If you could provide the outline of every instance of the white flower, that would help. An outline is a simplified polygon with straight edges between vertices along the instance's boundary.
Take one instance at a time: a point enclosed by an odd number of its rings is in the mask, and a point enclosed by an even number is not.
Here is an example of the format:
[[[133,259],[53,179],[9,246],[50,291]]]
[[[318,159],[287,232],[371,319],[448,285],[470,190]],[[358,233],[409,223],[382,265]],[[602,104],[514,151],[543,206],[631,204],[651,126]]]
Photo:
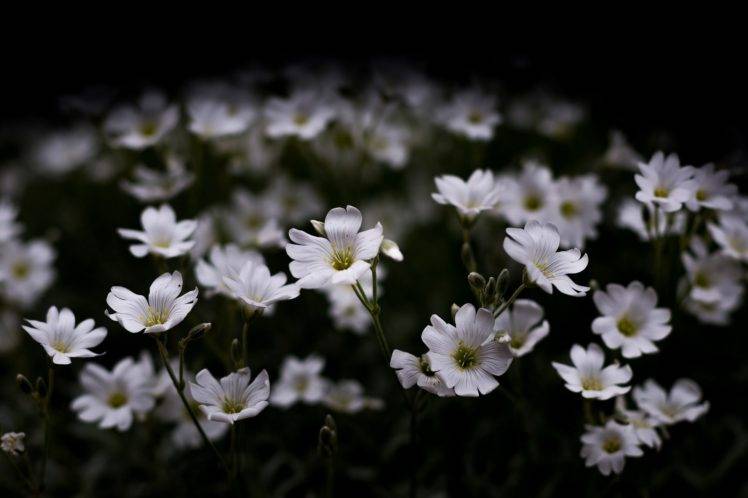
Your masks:
[[[141,242],[130,246],[130,252],[136,257],[144,257],[149,253],[166,258],[170,258],[184,255],[194,246],[195,242],[189,239],[197,227],[197,222],[193,220],[185,220],[177,222],[175,213],[169,205],[164,204],[159,208],[148,207],[141,214],[142,231],[121,228],[116,231],[124,238],[136,240]]]
[[[445,175],[434,178],[439,193],[432,193],[432,197],[437,203],[445,205],[451,204],[456,207],[461,216],[473,218],[483,211],[494,209],[499,199],[500,192],[491,171],[478,169],[474,171],[466,181],[454,175]]]
[[[622,132],[615,130],[609,134],[609,145],[607,150],[604,155],[603,161],[609,165],[616,166],[634,171],[638,169],[638,163],[643,160],[642,156],[628,143]]]
[[[107,117],[104,123],[104,129],[113,144],[120,147],[139,150],[156,144],[175,127],[179,119],[179,111],[177,105],[169,105],[166,99],[161,93],[151,91],[144,94],[140,99],[137,106],[133,105],[124,105],[113,110]]]
[[[631,386],[621,386],[632,379],[632,369],[628,366],[620,366],[616,363],[603,368],[605,358],[602,348],[596,344],[591,343],[586,350],[581,346],[576,344],[571,348],[571,356],[573,367],[553,361],[553,366],[566,383],[566,388],[573,392],[581,393],[584,398],[604,400],[627,393]]]
[[[0,448],[5,452],[12,456],[16,456],[25,451],[25,445],[24,440],[26,435],[22,432],[8,432],[3,434],[0,440]]]
[[[242,266],[237,277],[227,276],[223,278],[224,283],[232,293],[235,298],[242,302],[245,307],[252,312],[265,309],[276,302],[293,299],[299,296],[299,287],[295,284],[286,285],[287,276],[282,271],[271,276],[268,267],[263,264],[252,261],[248,261]]]
[[[87,363],[80,375],[80,381],[85,393],[72,401],[71,408],[78,413],[78,417],[85,422],[98,422],[99,427],[106,429],[115,427],[122,432],[129,429],[135,416],[142,417],[155,406],[154,390],[155,382],[150,361],[144,357],[139,363],[128,357],[118,362],[111,371],[93,363]]]
[[[607,192],[606,188],[600,185],[595,175],[587,175],[571,178],[561,178],[556,182],[552,192],[552,210],[550,214],[550,221],[554,223],[559,231],[561,239],[561,247],[575,247],[584,248],[586,239],[594,239],[597,235],[596,226],[602,218],[601,203],[606,200]]]
[[[298,284],[303,288],[317,288],[332,284],[354,284],[370,267],[369,261],[378,255],[383,239],[381,224],[377,223],[374,228],[360,232],[362,217],[360,211],[351,205],[345,208],[337,207],[329,211],[326,216],[323,229],[325,237],[317,237],[297,229],[290,229],[289,237],[294,244],[287,244],[286,251],[293,260],[290,264],[290,270],[293,276],[299,279]]]
[[[548,335],[550,326],[547,320],[543,320],[544,311],[538,304],[531,300],[517,299],[511,309],[507,309],[498,316],[494,322],[495,340],[502,340],[506,338],[510,350],[515,357],[523,356],[531,352],[538,342]]]
[[[548,216],[549,204],[554,188],[554,183],[550,169],[546,166],[533,161],[528,161],[523,164],[521,173],[515,178],[506,177],[501,180],[501,188],[505,198],[501,201],[500,211],[512,225],[519,225],[531,220],[545,220]]]
[[[708,164],[694,169],[692,193],[691,198],[687,200],[686,205],[689,210],[693,211],[697,211],[703,208],[726,211],[732,209],[733,205],[732,199],[737,193],[737,187],[733,184],[727,183],[730,174],[728,170],[715,171],[714,164]]]
[[[171,199],[194,183],[194,174],[185,170],[183,162],[171,155],[167,160],[165,172],[140,165],[134,169],[134,181],[123,180],[120,185],[123,190],[143,203],[161,202]]]
[[[176,270],[173,274],[165,273],[161,275],[151,284],[148,299],[141,295],[136,294],[125,288],[117,286],[113,287],[107,297],[107,303],[116,313],[105,312],[113,321],[119,322],[128,332],[135,333],[142,331],[149,333],[163,332],[171,329],[181,323],[197,302],[198,288],[179,296],[183,284],[181,274]]]
[[[16,223],[16,219],[18,212],[16,208],[8,201],[0,199],[0,245],[7,242],[11,241],[20,233],[22,229],[20,224]]]
[[[0,311],[0,354],[9,352],[15,348],[19,342],[20,338],[21,320],[17,313],[10,309],[7,309]]]
[[[748,222],[744,219],[737,217],[721,217],[719,224],[709,223],[707,225],[708,230],[712,238],[720,247],[722,253],[744,262],[748,262]]]
[[[62,131],[53,132],[44,137],[36,144],[33,154],[34,160],[43,172],[53,174],[64,174],[91,161],[97,152],[97,143],[95,131],[88,126],[82,125]]]
[[[613,472],[619,475],[623,470],[626,457],[638,457],[643,454],[637,438],[631,425],[622,425],[610,419],[604,426],[586,426],[587,432],[581,436],[582,448],[579,456],[585,459],[585,465],[589,467],[596,465],[601,473],[606,476]]]
[[[276,202],[272,202],[267,198],[258,197],[244,190],[237,190],[232,195],[232,205],[226,216],[226,227],[235,242],[242,245],[251,245],[257,247],[280,247],[285,243],[283,231],[278,227],[278,207]]]
[[[242,95],[237,91],[227,88],[195,95],[188,99],[187,106],[187,113],[190,119],[189,130],[204,139],[210,139],[239,134],[247,130],[257,116],[257,112],[248,96]]]
[[[265,192],[265,196],[270,202],[275,201],[278,205],[277,210],[281,219],[290,223],[298,222],[309,219],[312,216],[318,216],[322,211],[323,207],[319,196],[311,185],[292,181],[284,176],[277,176]]]
[[[492,314],[489,310],[482,308],[476,311],[472,304],[464,304],[455,315],[455,326],[447,323],[436,315],[431,315],[431,326],[426,326],[422,334],[422,340],[429,349],[428,356],[433,371],[440,377],[447,387],[453,388],[458,396],[476,396],[489,393],[497,387],[498,383],[494,376],[499,376],[505,373],[512,361],[512,354],[506,344],[492,340],[494,319]]]
[[[294,356],[290,356],[284,359],[281,369],[280,379],[273,386],[270,402],[273,406],[288,407],[300,401],[309,404],[315,404],[321,402],[328,390],[329,382],[320,375],[325,363],[324,359],[315,355],[311,355],[302,360]]]
[[[409,144],[411,137],[410,130],[402,126],[397,125],[386,123],[380,123],[369,132],[366,136],[365,148],[374,159],[385,163],[394,169],[400,169],[405,166],[409,158]]]
[[[672,329],[669,323],[671,315],[670,310],[663,308],[656,308],[657,295],[654,289],[650,287],[646,288],[636,280],[626,287],[616,284],[608,284],[605,291],[599,290],[594,293],[593,298],[598,310],[603,316],[596,318],[592,323],[592,331],[601,336],[606,346],[611,349],[621,349],[624,358],[635,358],[645,354],[658,352],[658,347],[653,343],[667,337]]]
[[[195,272],[198,283],[208,290],[208,296],[218,293],[233,298],[233,293],[224,282],[224,277],[236,278],[246,262],[251,261],[260,266],[265,264],[263,256],[259,252],[252,250],[243,250],[234,244],[223,245],[213,245],[209,254],[209,261],[200,258],[195,267]]]
[[[42,346],[55,364],[64,365],[71,363],[71,358],[89,358],[98,355],[89,349],[98,345],[105,339],[107,332],[105,328],[101,327],[94,329],[94,320],[86,319],[76,326],[73,312],[65,307],[60,311],[52,305],[47,312],[46,322],[27,320],[28,326],[24,325],[23,329],[37,342]]]
[[[448,129],[454,133],[462,135],[470,139],[486,141],[493,137],[495,126],[501,123],[502,119],[496,108],[497,100],[495,96],[486,93],[476,88],[469,88],[456,93],[449,102],[437,111],[439,121]]]
[[[270,394],[270,387],[268,373],[264,370],[250,383],[250,369],[245,367],[220,379],[220,383],[207,369],[201,370],[196,377],[196,383],[189,383],[192,396],[209,420],[233,424],[237,421],[258,415],[268,404],[268,398]]]
[[[581,255],[580,250],[576,248],[558,252],[560,237],[557,229],[553,224],[530,221],[525,225],[524,229],[514,228],[507,228],[506,232],[509,236],[504,239],[503,246],[508,255],[525,266],[529,280],[548,293],[552,293],[552,287],[556,287],[562,293],[577,297],[586,295],[589,288],[574,283],[567,275],[578,273],[585,269],[588,263],[588,254]]]
[[[737,292],[727,295],[722,296],[719,300],[711,302],[697,300],[687,296],[683,304],[684,308],[690,313],[696,316],[701,322],[721,326],[730,324],[730,316],[740,305],[742,301],[743,288],[741,287]],[[687,284],[684,279],[681,284]]]
[[[285,99],[277,98],[270,98],[266,104],[264,114],[267,122],[266,129],[267,135],[274,138],[289,136],[295,136],[303,140],[310,140],[321,133],[335,116],[335,109],[322,94],[314,91],[300,90]]]
[[[323,404],[330,409],[340,412],[353,414],[365,409],[377,409],[381,408],[382,404],[381,400],[364,396],[362,384],[354,380],[341,380],[330,386],[323,400]]]
[[[686,271],[686,278],[690,285],[688,296],[693,300],[705,303],[716,303],[723,300],[729,300],[742,294],[742,286],[740,282],[743,272],[739,262],[721,253],[714,253],[710,254],[702,240],[694,237],[691,244],[691,252],[683,252],[682,261]]]
[[[624,396],[621,396],[616,399],[616,410],[626,423],[630,424],[636,436],[640,443],[648,447],[658,449],[661,447],[662,441],[657,429],[661,424],[658,420],[641,410],[632,410],[627,408]]]
[[[699,403],[702,397],[701,389],[696,383],[689,379],[681,379],[676,381],[669,393],[668,393],[653,380],[649,378],[642,387],[638,386],[633,389],[633,396],[639,408],[665,425],[670,425],[683,421],[693,422],[709,410],[709,402]]]
[[[635,175],[635,180],[640,189],[636,194],[636,199],[645,204],[654,204],[666,212],[678,211],[682,205],[691,199],[695,184],[693,180],[694,167],[688,166],[681,167],[677,154],[670,154],[666,158],[662,152],[657,152],[648,163],[639,162],[640,174]]]
[[[52,265],[55,255],[53,248],[45,241],[38,240],[27,243],[13,242],[4,245],[0,251],[0,294],[6,300],[19,304],[24,307],[31,305],[51,284],[55,277],[55,273]]]
[[[632,199],[627,199],[619,205],[617,224],[619,227],[629,229],[635,232],[643,242],[651,239],[655,226],[654,208],[650,205],[644,205]],[[655,234],[660,236],[671,235],[675,235],[683,233],[685,227],[686,215],[684,212],[670,213],[674,217],[668,220],[668,216],[658,216]],[[644,216],[644,209],[648,215],[646,222]]]
[[[360,301],[350,284],[327,285],[323,289],[330,303],[329,313],[337,329],[349,330],[359,335],[368,331],[371,325],[371,318],[367,310],[362,306]],[[366,272],[358,280],[367,298],[373,299],[373,281],[371,272]],[[382,267],[377,272],[378,283],[382,280],[384,272]],[[383,290],[380,282],[378,286],[378,295],[382,295]]]
[[[417,357],[409,353],[398,350],[394,350],[391,357],[390,363],[390,367],[396,370],[396,374],[403,388],[408,389],[415,385],[431,393],[441,397],[447,397],[455,395],[454,389],[447,387],[440,377],[431,370],[428,354],[424,354]]]

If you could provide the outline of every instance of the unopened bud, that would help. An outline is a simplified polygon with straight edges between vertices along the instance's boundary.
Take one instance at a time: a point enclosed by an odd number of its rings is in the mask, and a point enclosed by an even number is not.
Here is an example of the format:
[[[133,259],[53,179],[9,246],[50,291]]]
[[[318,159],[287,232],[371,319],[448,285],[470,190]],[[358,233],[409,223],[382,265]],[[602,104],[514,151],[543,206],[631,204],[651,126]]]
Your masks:
[[[34,390],[32,385],[30,381],[23,375],[19,373],[16,377],[16,381],[21,391],[25,394],[32,394]]]
[[[455,317],[460,308],[456,303],[453,303],[451,306],[450,310],[453,322],[455,319]]]
[[[508,269],[504,268],[500,273],[497,280],[496,289],[497,296],[503,297],[508,287],[509,281],[509,273]]]
[[[327,414],[325,418],[325,420],[324,425],[334,431],[338,430],[337,429],[337,426],[335,421],[331,414]]]
[[[187,340],[194,340],[199,339],[211,330],[212,324],[208,322],[202,323],[192,328],[189,332],[187,336]]]
[[[235,338],[231,343],[230,350],[230,355],[232,360],[234,364],[238,365],[242,363],[242,357],[239,340]]]
[[[491,300],[495,292],[496,288],[496,281],[495,277],[490,277],[484,289],[484,293],[487,299]]]
[[[44,398],[47,394],[47,385],[43,378],[42,377],[38,377],[36,381],[36,391],[40,397]]]
[[[598,281],[595,279],[591,279],[589,283],[589,288],[590,286],[591,291],[595,292],[595,291],[599,290],[600,287]]]
[[[468,276],[468,281],[471,287],[472,287],[478,291],[482,291],[486,285],[486,281],[484,277],[480,274],[476,272],[471,272]]]
[[[318,234],[322,236],[326,236],[326,234],[323,222],[316,220],[311,220],[311,225],[312,223],[313,227]]]

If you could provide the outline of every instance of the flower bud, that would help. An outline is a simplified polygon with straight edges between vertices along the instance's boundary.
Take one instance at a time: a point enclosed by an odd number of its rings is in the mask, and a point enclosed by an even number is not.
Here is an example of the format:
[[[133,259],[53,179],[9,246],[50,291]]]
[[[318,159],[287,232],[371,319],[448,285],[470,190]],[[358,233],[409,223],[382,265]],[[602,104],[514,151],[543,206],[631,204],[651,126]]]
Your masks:
[[[36,391],[40,397],[44,398],[47,394],[47,385],[43,378],[42,377],[38,377],[36,381]]]
[[[323,237],[326,236],[324,225],[324,223],[320,221],[316,220],[311,220],[311,223],[316,232]]]
[[[496,289],[496,277],[490,277],[483,290],[485,297],[486,301],[492,302]]]
[[[201,338],[212,329],[212,324],[208,322],[202,323],[194,327],[189,331],[187,336],[187,340],[195,340]]]
[[[477,291],[482,292],[486,285],[486,281],[484,277],[480,274],[476,272],[471,272],[468,276],[468,281],[471,287]]]
[[[453,303],[451,306],[450,310],[453,322],[455,319],[455,317],[460,308],[456,303]]]
[[[23,393],[29,395],[33,393],[34,389],[30,381],[23,375],[19,373],[16,377],[16,382]]]
[[[500,272],[497,280],[496,289],[497,296],[500,298],[504,296],[508,287],[509,281],[509,273],[508,269],[504,268]]]
[[[237,365],[242,364],[242,355],[239,340],[235,338],[232,341],[230,347],[230,355],[233,363]]]

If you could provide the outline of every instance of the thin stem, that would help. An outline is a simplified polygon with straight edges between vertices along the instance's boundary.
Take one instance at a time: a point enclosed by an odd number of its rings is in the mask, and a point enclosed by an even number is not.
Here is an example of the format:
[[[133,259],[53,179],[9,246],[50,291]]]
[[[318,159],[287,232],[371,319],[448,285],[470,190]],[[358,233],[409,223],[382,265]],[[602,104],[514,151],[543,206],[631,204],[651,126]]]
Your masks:
[[[246,320],[245,321],[242,328],[241,342],[242,350],[242,367],[248,367],[249,349],[248,340],[249,322],[250,321]]]
[[[168,352],[165,344],[156,336],[153,336],[157,344],[161,360],[180,398],[192,421],[204,442],[212,450],[229,477],[232,477],[230,470],[221,454],[205,433],[183,391],[184,389],[180,387],[179,382],[174,373],[169,363]]]
[[[30,477],[27,477],[18,464],[15,457],[9,453],[3,452],[5,453],[12,466],[15,470],[19,476],[32,491],[35,490],[36,486]]]
[[[54,372],[54,364],[50,361],[48,369],[47,392],[43,400],[44,437],[43,450],[38,490],[43,491],[45,484],[46,471],[49,451],[50,429],[50,412],[49,407],[51,398],[54,388],[54,381],[55,377]]]
[[[235,479],[238,472],[238,458],[237,454],[236,433],[236,429],[235,424],[230,424],[230,443],[231,465],[231,472],[232,480]]]
[[[325,459],[325,465],[326,469],[325,476],[325,487],[324,494],[325,498],[332,498],[333,494],[334,480],[334,464],[333,457],[331,456]]]
[[[518,297],[523,290],[524,290],[529,286],[523,281],[517,288],[507,301],[504,302],[494,313],[494,317],[498,317],[502,313],[510,306],[511,306]]]
[[[418,388],[411,405],[410,430],[411,460],[416,463],[415,467],[411,473],[410,478],[410,498],[416,498],[418,493],[418,467],[417,462],[419,462],[418,431],[419,399],[422,391]]]

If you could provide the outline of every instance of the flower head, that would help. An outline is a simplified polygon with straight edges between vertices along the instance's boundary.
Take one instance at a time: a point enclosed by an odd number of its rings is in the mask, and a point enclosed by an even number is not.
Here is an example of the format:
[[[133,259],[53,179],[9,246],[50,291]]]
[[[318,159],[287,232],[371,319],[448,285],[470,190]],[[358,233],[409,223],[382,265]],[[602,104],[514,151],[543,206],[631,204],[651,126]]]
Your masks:
[[[123,180],[120,184],[121,188],[140,202],[149,203],[167,201],[186,189],[194,182],[194,175],[186,170],[182,161],[172,156],[167,159],[166,170],[162,171],[154,169],[141,165],[135,168],[133,181]]]
[[[160,93],[151,91],[144,94],[139,101],[137,106],[133,105],[123,105],[113,110],[107,117],[104,124],[104,128],[112,143],[117,146],[136,150],[140,150],[156,144],[175,127],[179,119],[179,111],[176,105],[169,105],[165,97]]]
[[[558,251],[560,240],[559,232],[553,224],[530,221],[525,225],[524,229],[516,228],[507,228],[506,233],[510,236],[504,239],[503,246],[508,255],[525,266],[529,280],[547,292],[552,294],[552,287],[556,287],[560,292],[573,296],[584,296],[590,288],[574,283],[567,275],[578,273],[585,269],[588,263],[588,255],[581,255],[580,250],[576,248],[563,251]]]
[[[112,313],[107,312],[107,316],[114,321],[119,322],[128,332],[135,333],[143,331],[147,333],[154,333],[167,331],[179,324],[191,310],[197,301],[198,288],[179,296],[183,283],[181,274],[176,270],[173,274],[165,273],[161,275],[151,284],[148,299],[141,295],[136,294],[125,288],[117,286],[113,287],[107,297],[107,305],[116,312]]]
[[[236,299],[238,299],[251,311],[263,310],[269,306],[279,301],[294,299],[299,295],[299,287],[295,284],[285,285],[287,278],[285,273],[281,272],[271,275],[267,266],[250,260],[244,263],[237,276],[227,276],[223,278],[224,283]]]
[[[76,326],[73,312],[65,307],[60,311],[54,306],[47,311],[46,322],[27,320],[28,325],[22,326],[30,336],[42,346],[55,364],[64,365],[71,363],[71,358],[88,358],[98,356],[89,349],[101,344],[107,334],[106,328],[101,327],[94,329],[94,320],[86,319]]]
[[[432,198],[440,204],[450,204],[456,207],[460,215],[472,219],[485,210],[494,209],[499,199],[499,191],[492,172],[479,169],[474,171],[466,181],[454,175],[445,175],[435,178],[438,193],[432,193]]]
[[[256,118],[258,113],[249,96],[236,89],[221,85],[202,88],[188,99],[187,106],[187,113],[190,119],[188,127],[191,132],[205,139],[211,139],[225,137],[245,132]]]
[[[371,398],[364,395],[363,386],[355,380],[344,379],[332,384],[329,388],[323,400],[324,405],[329,408],[336,411],[346,413],[357,413],[365,409],[379,409],[382,405],[382,401],[376,398]]]
[[[496,108],[497,104],[495,97],[476,88],[469,88],[456,93],[449,102],[444,105],[438,112],[438,119],[448,129],[454,133],[462,135],[472,140],[490,140],[493,136],[495,126],[501,123],[502,119]]]
[[[439,376],[431,369],[428,354],[424,354],[420,356],[415,356],[409,353],[398,350],[394,350],[391,357],[390,366],[395,369],[398,378],[403,388],[408,389],[415,385],[435,395],[442,397],[455,396],[454,388],[448,388]]]
[[[0,294],[5,299],[25,307],[31,305],[51,284],[54,279],[55,273],[52,264],[55,257],[55,251],[47,242],[39,240],[27,243],[13,242],[4,245],[0,251]]]
[[[708,223],[707,228],[712,238],[720,247],[722,253],[733,258],[744,262],[748,262],[748,223],[744,218],[732,217],[723,217],[718,224]]]
[[[701,388],[691,379],[681,379],[676,381],[669,393],[668,393],[653,380],[649,378],[644,385],[635,387],[633,391],[633,397],[639,408],[663,424],[670,425],[683,421],[693,422],[709,410],[709,402],[700,403],[702,396]]]
[[[602,474],[607,476],[612,472],[619,474],[623,471],[626,457],[638,457],[643,454],[637,438],[631,425],[622,425],[610,419],[604,426],[587,426],[587,431],[581,438],[583,446],[579,455],[585,459],[585,465],[589,467],[596,465]]]
[[[532,220],[546,220],[550,211],[549,200],[553,199],[554,183],[551,171],[548,167],[534,161],[528,161],[523,164],[521,173],[516,177],[506,177],[501,180],[502,191],[505,195],[500,207],[500,213],[513,225],[519,225]]]
[[[267,405],[270,392],[269,376],[264,369],[251,383],[250,369],[245,367],[220,379],[220,383],[207,369],[201,370],[196,376],[196,383],[189,383],[192,396],[209,420],[232,424],[240,420],[258,415]]]
[[[172,258],[186,254],[194,246],[195,242],[189,239],[197,227],[197,222],[193,220],[185,220],[177,222],[175,213],[169,205],[164,204],[159,208],[148,207],[141,213],[141,223],[143,227],[143,231],[127,229],[118,229],[118,233],[124,238],[138,240],[138,244],[130,246],[130,252],[136,257],[140,258],[145,256],[149,253],[166,258]]]
[[[553,201],[550,218],[559,230],[561,240],[560,247],[576,247],[583,248],[587,239],[594,239],[597,235],[596,226],[602,218],[601,204],[606,199],[607,191],[598,181],[594,175],[587,175],[571,178],[561,178],[555,183],[552,194]]]
[[[736,185],[728,183],[729,175],[729,170],[723,170],[715,171],[714,164],[709,164],[694,169],[692,193],[692,197],[686,201],[687,208],[692,211],[697,211],[703,208],[724,211],[730,210],[733,206],[733,202],[732,198],[737,194],[737,189]]]
[[[548,335],[550,326],[547,320],[543,320],[544,311],[538,304],[531,300],[517,299],[511,309],[507,309],[496,318],[494,325],[496,340],[506,339],[507,344],[515,357],[523,356],[531,352],[538,342]]]
[[[645,204],[659,206],[666,212],[678,211],[682,205],[690,200],[695,184],[692,178],[694,170],[691,166],[681,167],[677,154],[671,154],[666,157],[662,152],[657,152],[648,163],[639,163],[640,174],[635,175],[635,180],[640,189],[636,194],[636,199]]]
[[[293,243],[286,246],[287,253],[294,260],[290,264],[290,270],[293,276],[299,279],[298,285],[303,288],[317,288],[332,284],[354,284],[370,267],[369,261],[378,255],[383,240],[382,226],[378,223],[374,228],[360,232],[362,217],[360,211],[351,205],[345,208],[337,207],[328,212],[323,227],[324,237],[317,237],[297,229],[290,229],[289,237]]]
[[[234,294],[224,282],[224,277],[237,278],[240,271],[246,262],[251,261],[258,265],[264,265],[264,258],[259,252],[252,250],[243,250],[234,244],[228,244],[224,246],[214,244],[210,250],[208,260],[200,259],[195,267],[196,278],[201,286],[208,289],[209,294],[219,293],[232,298]]]
[[[0,438],[0,448],[5,452],[12,456],[16,456],[26,450],[24,441],[25,437],[25,433],[21,432],[6,432]]]
[[[596,344],[591,343],[586,350],[581,346],[575,344],[571,350],[571,358],[574,366],[553,362],[553,366],[566,383],[566,388],[573,392],[580,393],[584,398],[606,400],[626,393],[630,390],[630,386],[621,385],[629,382],[632,377],[632,369],[628,366],[620,366],[616,363],[603,368],[605,358],[602,348]]]
[[[232,195],[232,206],[226,217],[226,227],[235,242],[242,245],[250,245],[254,247],[282,247],[285,243],[283,231],[278,227],[278,218],[280,214],[277,203],[269,198],[260,197],[243,190],[236,190]]]
[[[266,129],[267,135],[275,138],[287,136],[295,136],[303,140],[310,140],[321,133],[335,116],[335,108],[327,101],[329,100],[315,91],[307,90],[298,90],[286,99],[276,98],[269,99],[266,105],[264,114],[267,122]]]
[[[12,241],[21,231],[21,225],[15,222],[18,212],[15,206],[9,202],[2,199],[0,199],[0,246],[4,243]]]
[[[307,404],[315,404],[321,402],[328,390],[329,382],[320,375],[325,363],[324,359],[315,355],[311,355],[302,360],[294,356],[286,357],[282,363],[280,378],[273,386],[270,403],[276,406],[287,407],[301,401]]]
[[[619,416],[628,424],[630,424],[636,436],[640,443],[648,447],[657,449],[661,448],[662,440],[657,430],[661,422],[642,410],[633,410],[626,407],[625,398],[620,395],[616,400],[616,410]]]
[[[431,325],[426,326],[422,334],[422,340],[429,349],[428,356],[430,367],[442,380],[448,388],[454,388],[455,394],[462,396],[476,396],[489,393],[497,387],[498,383],[494,376],[499,376],[505,373],[512,361],[512,354],[506,344],[492,340],[494,319],[490,311],[481,307],[477,312],[472,304],[464,304],[455,315],[455,325],[448,324],[435,314],[431,318]]]

